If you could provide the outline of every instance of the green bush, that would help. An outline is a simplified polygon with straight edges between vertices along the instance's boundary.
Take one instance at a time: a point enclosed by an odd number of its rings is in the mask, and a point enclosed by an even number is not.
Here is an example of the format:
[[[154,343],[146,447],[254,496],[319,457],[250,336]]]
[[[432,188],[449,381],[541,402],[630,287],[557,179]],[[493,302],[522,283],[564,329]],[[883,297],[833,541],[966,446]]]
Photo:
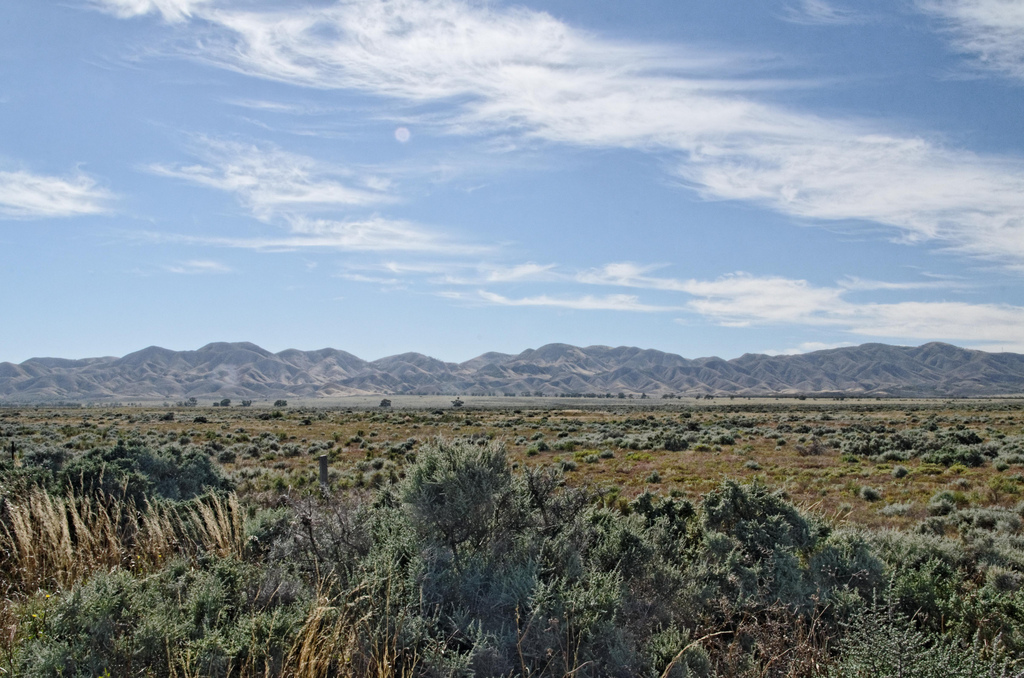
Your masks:
[[[567,485],[562,467],[511,467],[501,443],[484,440],[432,440],[417,448],[417,456],[367,457],[355,467],[363,489],[298,494],[281,475],[281,495],[250,494],[243,548],[232,558],[203,555],[162,565],[124,559],[134,571],[102,574],[60,595],[10,603],[22,620],[11,670],[17,675],[281,676],[295,670],[283,664],[303,625],[320,614],[325,675],[376,675],[383,665],[411,676],[525,676],[898,675],[975,675],[967,658],[981,659],[972,642],[1019,658],[1024,652],[1024,557],[1021,514],[1011,509],[968,509],[965,487],[938,492],[928,507],[935,513],[916,533],[854,529],[813,517],[761,483],[724,482],[698,502],[646,491],[629,502],[618,490],[604,493]],[[86,492],[118,477],[125,496],[186,498],[195,487],[216,488],[224,478],[204,475],[203,453],[124,444],[102,453],[38,452],[30,468],[56,483],[73,466]],[[646,416],[622,425],[623,430],[657,427]],[[588,451],[604,444],[579,424]],[[910,505],[891,504],[880,511],[906,513]],[[712,437],[741,421],[706,428]],[[290,475],[293,488],[309,471]]]
[[[174,444],[156,451],[138,443],[119,440],[113,448],[95,448],[74,456],[58,450],[39,450],[25,456],[24,465],[36,483],[53,493],[60,495],[68,491],[78,494],[102,494],[110,499],[134,501],[138,506],[148,499],[186,500],[214,491],[228,491],[232,484],[206,454],[195,449],[183,451]]]
[[[841,643],[839,659],[833,668],[820,674],[831,678],[925,678],[944,676],[963,678],[990,678],[994,676],[1019,675],[1011,670],[1013,665],[997,645],[994,652],[980,643],[968,645],[944,639],[937,640],[918,629],[913,620],[904,617],[894,610],[875,606],[865,609],[846,625],[848,632]]]
[[[683,451],[687,449],[689,445],[689,443],[684,437],[676,435],[669,435],[664,438],[663,443],[663,449],[670,451]]]
[[[870,502],[879,501],[882,495],[880,491],[874,488],[867,486],[862,486],[859,490],[858,495],[863,499]]]
[[[251,672],[279,674],[305,612],[305,600],[293,593],[298,590],[266,577],[274,570],[264,570],[229,559],[207,559],[198,569],[183,561],[173,561],[153,577],[138,577],[126,572],[104,573],[60,596],[40,616],[33,619],[34,637],[25,643],[19,657],[19,672],[26,677],[155,675],[169,676],[192,672],[207,676],[237,675],[247,665]]]
[[[984,463],[985,457],[977,447],[964,445],[948,445],[922,456],[922,460],[928,463],[940,464],[947,467],[957,464],[961,464],[968,467],[977,467]]]
[[[496,513],[511,489],[512,480],[504,446],[492,442],[482,447],[435,439],[421,448],[417,461],[410,470],[402,489],[402,500],[409,509],[413,525],[424,536],[448,548],[457,562],[462,551],[480,548],[486,541],[496,522]]]

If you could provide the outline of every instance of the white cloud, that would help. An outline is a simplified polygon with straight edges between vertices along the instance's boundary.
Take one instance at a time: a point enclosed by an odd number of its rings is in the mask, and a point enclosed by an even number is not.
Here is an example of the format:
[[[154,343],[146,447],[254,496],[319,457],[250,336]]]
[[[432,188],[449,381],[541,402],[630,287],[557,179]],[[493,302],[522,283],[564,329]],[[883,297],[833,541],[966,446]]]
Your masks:
[[[104,188],[97,186],[96,181],[84,174],[79,174],[66,178],[35,174],[25,171],[0,171],[0,218],[22,219],[68,217],[107,213],[114,196]]]
[[[912,340],[945,340],[971,343],[976,345],[1024,347],[1024,307],[1002,304],[978,304],[944,301],[929,302],[905,301],[892,303],[852,302],[845,297],[850,292],[877,290],[906,290],[931,287],[932,283],[889,283],[848,279],[833,287],[817,287],[803,280],[738,273],[707,281],[664,278],[649,275],[651,268],[628,263],[617,263],[579,274],[575,280],[589,284],[639,288],[683,293],[690,297],[685,303],[686,309],[724,326],[739,327],[775,325],[827,327],[859,336]]]
[[[918,0],[918,5],[921,9],[942,19],[951,33],[954,45],[958,50],[973,55],[981,66],[1000,71],[1016,79],[1024,79],[1024,4],[1017,0]]]
[[[415,223],[376,217],[362,220],[340,221],[297,217],[288,221],[290,232],[281,236],[250,237],[193,236],[150,232],[130,234],[154,242],[170,242],[269,251],[294,251],[304,249],[323,249],[358,252],[408,252],[431,253],[453,256],[478,255],[487,251],[486,247],[457,242]]]
[[[488,261],[474,262],[466,259],[459,261],[426,261],[404,262],[390,261],[373,263],[363,262],[346,264],[346,269],[353,275],[346,275],[347,279],[358,280],[365,276],[368,282],[377,282],[381,274],[390,274],[395,281],[399,278],[420,277],[430,284],[439,285],[478,286],[494,284],[539,282],[563,280],[566,276],[557,272],[555,264],[537,264],[532,262],[510,265],[503,265]]]
[[[386,278],[375,276],[368,276],[363,274],[351,273],[339,273],[337,277],[355,282],[376,284],[388,286],[393,286],[400,285],[401,281],[396,278]]]
[[[454,242],[442,235],[411,222],[377,217],[358,221],[336,221],[324,219],[296,219],[291,222],[293,234],[308,242],[325,242],[329,247],[359,251],[400,251],[433,252],[457,255],[465,255],[483,252],[487,248]]]
[[[319,89],[354,89],[415,104],[447,104],[447,109],[432,108],[430,117],[458,133],[496,132],[579,146],[629,148],[671,155],[678,176],[707,199],[742,200],[801,219],[880,223],[905,242],[933,241],[961,252],[1024,269],[1024,161],[977,155],[917,136],[895,133],[876,123],[829,119],[785,108],[758,98],[760,89],[784,86],[773,80],[742,77],[738,59],[681,49],[614,41],[573,28],[543,12],[455,0],[354,0],[330,4],[254,12],[192,7],[204,20],[204,39],[189,48],[197,58],[258,77]],[[953,16],[953,8],[974,8],[978,25],[998,26],[999,16],[1016,22],[1021,4],[991,0],[929,2]],[[832,7],[821,0],[805,0],[803,7],[825,18]],[[1011,54],[1011,48],[992,48],[991,54]]]
[[[839,289],[814,288],[805,281],[776,277],[756,277],[740,273],[723,277],[713,281],[685,280],[650,276],[651,267],[640,267],[630,263],[615,263],[579,274],[576,278],[581,283],[631,287],[683,293],[695,297],[686,306],[701,315],[713,317],[724,325],[745,326],[757,322],[771,322],[808,323],[823,321],[822,312],[835,306],[843,292]]]
[[[687,282],[674,279],[653,277],[648,274],[658,267],[640,266],[628,262],[607,264],[603,268],[587,270],[576,275],[576,281],[588,284],[611,285],[682,292],[687,292]]]
[[[235,194],[258,218],[265,219],[281,214],[377,204],[394,200],[386,192],[390,182],[369,172],[361,175],[352,170],[319,162],[309,157],[284,151],[276,148],[201,138],[197,152],[202,158],[203,164],[175,165],[151,165],[150,170],[158,175],[176,178]]]
[[[849,276],[836,283],[845,290],[858,291],[898,291],[922,289],[944,289],[969,287],[964,282],[946,278],[927,281],[893,282],[863,279],[855,276]]]
[[[526,263],[509,267],[495,266],[486,271],[486,280],[489,282],[513,282],[527,280],[543,279],[548,278],[555,265],[551,264],[547,265],[541,265],[533,263]]]
[[[210,260],[191,260],[172,265],[165,266],[166,270],[172,273],[189,275],[200,274],[216,274],[229,273],[233,271],[230,267],[222,263]]]
[[[478,293],[479,299],[491,304],[506,306],[551,307],[578,310],[621,311],[640,312],[658,312],[679,311],[679,307],[660,306],[641,303],[635,295],[615,294],[598,297],[589,295],[568,298],[564,297],[552,297],[544,295],[514,299],[480,289]],[[458,295],[456,298],[465,298]]]
[[[762,352],[767,355],[797,355],[811,352],[845,347],[855,345],[851,342],[837,342],[833,343],[817,342],[803,342],[797,346],[781,350],[771,349]]]
[[[896,228],[906,240],[937,240],[973,255],[996,258],[1024,267],[1024,165],[942,148],[924,139],[881,133],[867,125],[822,119],[759,103],[750,96],[751,82],[716,77],[728,64],[662,48],[610,42],[576,30],[543,13],[490,8],[446,0],[377,2],[373,0],[283,12],[211,12],[207,16],[230,31],[230,39],[212,45],[204,56],[250,74],[320,88],[354,88],[417,102],[448,100],[460,106],[449,123],[458,130],[513,129],[551,141],[592,146],[658,149],[682,153],[678,174],[708,198],[751,201],[799,217],[830,220],[869,220]]]
[[[190,17],[200,8],[210,4],[210,0],[94,0],[94,4],[103,10],[122,18],[128,18],[158,12],[166,21],[178,22]]]
[[[799,0],[786,6],[783,13],[783,18],[789,22],[808,25],[838,25],[856,23],[863,21],[862,17],[853,11],[837,7],[824,0]]]
[[[805,281],[776,277],[757,277],[741,274],[735,274],[712,281],[687,281],[687,292],[696,298],[687,303],[688,308],[702,315],[714,318],[724,325],[743,326],[755,323],[817,324],[832,324],[841,316],[845,305],[841,302],[839,289],[813,287]]]
[[[990,344],[1007,343],[1024,346],[1024,307],[998,304],[973,304],[961,302],[902,302],[890,304],[865,304],[856,308],[856,322],[849,331],[862,335],[880,337],[900,337],[920,339],[948,339]]]
[[[452,273],[449,268],[444,271],[432,271],[445,274],[436,282],[455,285],[473,285],[551,280],[557,279],[558,275],[554,273],[555,264],[541,265],[533,263],[527,263],[510,266],[504,266],[485,262],[475,265],[468,265],[461,268],[475,269],[473,273],[467,274]]]
[[[490,250],[486,247],[457,241],[439,232],[412,222],[375,216],[364,218],[321,218],[320,213],[343,212],[396,201],[390,193],[391,179],[378,173],[321,162],[309,157],[275,148],[199,137],[196,147],[201,163],[173,165],[159,164],[150,166],[149,170],[158,175],[180,179],[233,194],[258,219],[284,228],[288,234],[278,237],[179,237],[178,241],[272,251],[291,251],[307,247],[350,251],[432,252],[447,255],[478,255]]]

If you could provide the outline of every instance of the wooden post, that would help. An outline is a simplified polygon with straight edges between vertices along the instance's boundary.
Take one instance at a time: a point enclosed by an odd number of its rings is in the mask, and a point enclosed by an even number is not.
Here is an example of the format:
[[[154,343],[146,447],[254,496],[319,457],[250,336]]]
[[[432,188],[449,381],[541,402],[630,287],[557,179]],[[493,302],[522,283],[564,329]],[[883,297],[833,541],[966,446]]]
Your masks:
[[[326,489],[328,485],[328,456],[325,454],[319,456],[319,481],[322,488]]]

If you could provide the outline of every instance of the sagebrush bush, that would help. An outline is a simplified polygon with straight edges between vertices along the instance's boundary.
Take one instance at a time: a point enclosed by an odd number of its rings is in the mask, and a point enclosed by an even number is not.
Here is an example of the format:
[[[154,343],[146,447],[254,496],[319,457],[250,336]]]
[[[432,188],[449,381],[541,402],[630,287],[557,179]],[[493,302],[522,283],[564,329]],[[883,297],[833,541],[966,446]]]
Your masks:
[[[727,676],[893,675],[879,656],[885,641],[907,671],[974,670],[950,654],[991,658],[970,648],[1002,648],[1008,657],[1024,653],[1020,596],[1024,580],[1020,511],[966,508],[967,488],[949,489],[934,499],[943,508],[917,533],[856,529],[815,517],[764,485],[727,481],[698,501],[646,491],[635,497],[571,486],[556,464],[514,466],[500,443],[479,436],[417,443],[415,458],[403,451],[364,459],[358,474],[380,473],[379,487],[256,494],[247,506],[216,509],[235,498],[216,494],[190,500],[157,499],[161,475],[142,463],[124,465],[122,475],[149,499],[139,504],[74,485],[70,494],[51,495],[40,489],[7,500],[0,521],[7,538],[0,575],[10,595],[3,612],[22,616],[11,666],[23,675],[284,676]],[[657,422],[641,417],[597,433],[570,419],[559,425],[592,451],[609,435],[644,429],[636,447],[656,440]],[[82,453],[40,455],[39,472],[55,478]],[[737,419],[703,427],[711,440],[753,427]],[[911,444],[882,434],[889,449]],[[200,469],[181,452],[179,469]],[[45,575],[25,579],[30,564]],[[884,619],[873,602],[885,599]],[[53,597],[31,596],[40,587]],[[26,542],[37,550],[19,555]]]
[[[818,674],[830,678],[930,678],[940,676],[963,678],[985,678],[1019,676],[1019,672],[998,642],[994,647],[987,647],[979,641],[968,643],[936,639],[918,629],[913,619],[905,617],[895,610],[877,605],[872,605],[853,617],[846,625],[847,631],[839,647],[839,659],[833,667]]]
[[[233,676],[280,675],[305,611],[302,600],[287,600],[274,593],[280,583],[266,578],[269,572],[233,559],[212,558],[202,561],[199,569],[186,561],[172,560],[154,576],[140,577],[125,571],[101,574],[61,595],[44,615],[33,620],[36,636],[26,641],[19,655],[19,674],[29,677],[128,675],[174,676],[178,675]]]

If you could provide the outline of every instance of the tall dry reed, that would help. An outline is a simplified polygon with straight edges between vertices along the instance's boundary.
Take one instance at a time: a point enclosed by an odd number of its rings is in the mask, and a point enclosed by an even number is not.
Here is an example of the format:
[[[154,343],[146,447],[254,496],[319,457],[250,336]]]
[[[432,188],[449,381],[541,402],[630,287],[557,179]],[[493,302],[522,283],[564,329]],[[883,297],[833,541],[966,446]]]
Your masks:
[[[235,495],[203,497],[187,504],[171,505],[147,502],[140,507],[131,501],[116,501],[104,496],[53,496],[42,489],[35,489],[24,498],[4,501],[0,523],[0,595],[16,595],[42,589],[65,589],[94,572],[122,567],[134,570],[149,570],[174,554],[209,551],[224,555],[241,554],[244,540],[243,518]]]
[[[345,594],[333,597],[322,594],[318,596],[298,634],[287,662],[288,674],[297,678],[406,678],[413,675],[420,659],[415,648],[404,648],[400,641],[404,617],[403,613],[392,609],[390,580],[386,587],[385,600],[381,601],[368,592],[371,587],[366,582]]]

